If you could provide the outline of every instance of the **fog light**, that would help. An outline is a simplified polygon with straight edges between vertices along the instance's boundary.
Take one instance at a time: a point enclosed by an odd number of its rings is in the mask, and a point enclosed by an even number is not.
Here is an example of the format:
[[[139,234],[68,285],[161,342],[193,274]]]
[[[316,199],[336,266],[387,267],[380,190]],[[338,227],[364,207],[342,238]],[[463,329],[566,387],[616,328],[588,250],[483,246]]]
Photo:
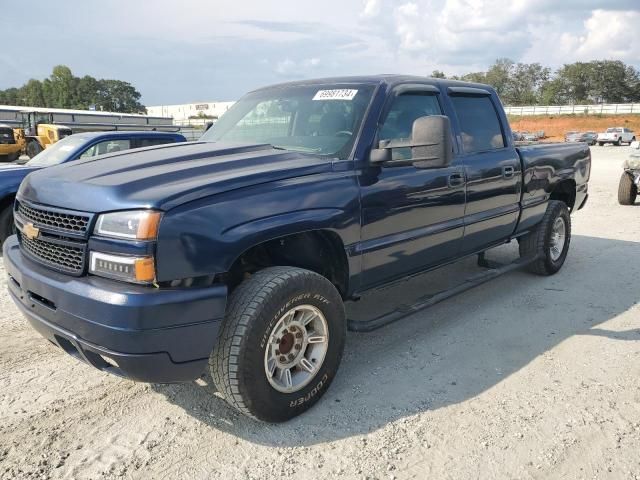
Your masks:
[[[155,278],[155,267],[153,257],[130,257],[106,254],[97,252],[90,252],[90,273],[101,276],[134,283],[152,283]]]

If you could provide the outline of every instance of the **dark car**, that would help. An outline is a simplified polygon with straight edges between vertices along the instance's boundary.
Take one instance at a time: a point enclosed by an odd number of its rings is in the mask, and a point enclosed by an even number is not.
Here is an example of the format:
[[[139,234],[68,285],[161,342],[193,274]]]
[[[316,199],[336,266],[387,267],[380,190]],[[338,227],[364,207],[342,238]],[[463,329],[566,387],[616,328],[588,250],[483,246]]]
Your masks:
[[[364,329],[380,325],[378,318],[347,323],[343,302],[358,298],[363,292],[451,262],[517,239],[521,265],[542,276],[559,272],[570,250],[571,216],[586,203],[591,162],[589,147],[579,142],[515,146],[507,118],[495,90],[487,85],[419,77],[385,75],[300,81],[256,90],[239,99],[198,141],[113,154],[100,161],[82,161],[29,175],[22,183],[15,202],[16,235],[5,241],[3,252],[9,293],[35,329],[52,343],[94,367],[140,381],[159,383],[195,380],[208,370],[219,392],[237,411],[265,421],[284,421],[307,410],[327,391],[339,368],[348,326]],[[528,283],[519,276],[508,286],[527,295]]]
[[[132,149],[186,141],[185,137],[177,133],[121,131],[123,132],[103,132],[81,133],[68,136],[36,155],[23,166],[15,163],[0,165],[0,243],[14,232],[13,215],[13,202],[20,183],[30,173],[37,170],[75,160],[89,158],[99,155],[117,152]]]
[[[568,133],[565,137],[565,142],[582,142],[586,143],[590,146],[596,145],[598,135],[597,132],[589,131],[587,132],[572,132]]]

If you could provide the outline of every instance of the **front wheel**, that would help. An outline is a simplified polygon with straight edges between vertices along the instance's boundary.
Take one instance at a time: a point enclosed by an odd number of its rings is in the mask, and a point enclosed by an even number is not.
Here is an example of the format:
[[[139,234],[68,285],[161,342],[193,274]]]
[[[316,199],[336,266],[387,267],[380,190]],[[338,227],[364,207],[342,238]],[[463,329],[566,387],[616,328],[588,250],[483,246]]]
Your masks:
[[[621,138],[620,139],[619,137],[615,143],[616,146],[621,146],[622,142]]]
[[[33,158],[39,153],[43,150],[41,146],[37,141],[33,140],[27,144],[26,151],[26,153],[29,158]]]
[[[301,414],[315,404],[326,391],[336,374],[342,355],[346,334],[346,323],[343,303],[338,291],[327,279],[313,272],[293,267],[272,267],[257,272],[237,287],[230,297],[225,318],[209,362],[210,370],[215,384],[226,400],[239,411],[256,419],[269,422],[282,422]]]
[[[604,142],[598,142],[598,145],[602,147],[603,145],[604,147]]]
[[[536,258],[533,262],[529,264],[528,268],[531,272],[541,275],[552,275],[559,271],[565,262],[571,240],[571,221],[569,211],[566,204],[560,201],[551,200],[548,204],[544,217],[535,230],[528,234],[520,240],[519,251],[521,257]]]
[[[624,171],[619,181],[618,196],[618,201],[620,205],[632,205],[635,203],[638,191],[637,186],[632,175]]]

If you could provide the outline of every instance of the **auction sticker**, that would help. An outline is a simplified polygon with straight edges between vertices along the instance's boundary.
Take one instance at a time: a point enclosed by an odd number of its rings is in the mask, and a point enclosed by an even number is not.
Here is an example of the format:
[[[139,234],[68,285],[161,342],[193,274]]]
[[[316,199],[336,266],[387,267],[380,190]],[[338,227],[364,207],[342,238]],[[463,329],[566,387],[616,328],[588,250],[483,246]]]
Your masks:
[[[358,91],[357,89],[333,89],[329,90],[319,90],[315,95],[312,100],[316,101],[321,100],[351,100],[354,98]]]

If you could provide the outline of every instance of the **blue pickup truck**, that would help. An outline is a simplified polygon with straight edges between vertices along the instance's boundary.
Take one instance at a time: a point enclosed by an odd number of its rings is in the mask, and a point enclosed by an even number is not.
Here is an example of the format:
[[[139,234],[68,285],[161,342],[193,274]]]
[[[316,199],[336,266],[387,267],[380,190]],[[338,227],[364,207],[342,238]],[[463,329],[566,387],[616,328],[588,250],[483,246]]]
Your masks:
[[[343,302],[357,298],[362,292],[516,239],[532,273],[554,275],[565,262],[571,238],[570,213],[585,206],[591,161],[587,144],[542,144],[516,148],[504,111],[494,90],[485,85],[407,76],[373,76],[311,80],[259,89],[241,98],[199,141],[110,154],[104,161],[84,160],[29,175],[21,185],[15,204],[16,233],[3,244],[9,292],[35,329],[59,348],[99,369],[144,382],[174,382],[195,380],[208,370],[224,398],[242,413],[269,422],[285,421],[305,411],[324,394],[339,368],[347,327]]]
[[[8,236],[14,233],[13,204],[19,185],[28,174],[39,169],[61,164],[67,162],[130,149],[186,141],[185,137],[181,134],[160,132],[114,131],[104,132],[80,133],[68,136],[39,153],[23,165],[14,163],[0,165],[0,242],[4,242]]]

